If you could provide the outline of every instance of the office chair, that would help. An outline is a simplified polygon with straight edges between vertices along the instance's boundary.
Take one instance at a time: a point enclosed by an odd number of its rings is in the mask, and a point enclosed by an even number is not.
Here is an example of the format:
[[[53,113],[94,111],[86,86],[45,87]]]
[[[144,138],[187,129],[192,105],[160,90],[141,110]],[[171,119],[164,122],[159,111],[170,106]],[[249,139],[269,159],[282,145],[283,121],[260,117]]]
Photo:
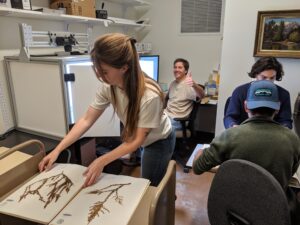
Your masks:
[[[188,143],[188,139],[195,136],[194,131],[194,121],[197,115],[198,108],[200,103],[198,102],[194,102],[193,104],[193,108],[189,116],[185,118],[176,118],[173,120],[180,121],[182,130],[176,130],[176,144],[175,146],[174,157],[178,163],[182,166],[185,173],[189,173],[189,169],[190,168],[186,167],[186,163],[193,150],[194,149],[191,149]]]
[[[128,225],[174,225],[175,221],[175,200],[176,178],[176,162],[173,160],[171,160],[168,165],[165,175],[160,183],[157,187],[150,186],[142,199]]]
[[[278,182],[270,173],[260,166],[246,160],[232,159],[221,164],[212,182],[208,198],[208,202],[207,204],[209,221],[211,225],[286,225],[290,225],[290,219],[289,208],[286,196],[282,188]]]

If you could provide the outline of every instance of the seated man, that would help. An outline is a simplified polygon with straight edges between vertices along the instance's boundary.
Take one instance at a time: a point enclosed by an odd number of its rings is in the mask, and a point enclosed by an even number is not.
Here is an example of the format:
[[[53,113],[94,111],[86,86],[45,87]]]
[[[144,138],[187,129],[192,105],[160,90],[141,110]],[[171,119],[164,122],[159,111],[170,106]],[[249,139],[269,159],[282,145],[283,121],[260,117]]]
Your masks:
[[[174,61],[173,67],[173,71],[175,79],[170,85],[169,90],[167,94],[166,101],[167,104],[165,110],[166,113],[170,118],[172,122],[172,126],[179,131],[181,129],[181,125],[179,121],[174,120],[174,118],[185,118],[189,116],[193,108],[193,101],[196,101],[197,97],[201,99],[204,95],[204,91],[203,88],[193,81],[192,78],[191,73],[188,73],[189,67],[189,63],[186,59],[179,58]]]
[[[244,103],[247,93],[248,88],[249,90],[250,83],[246,83],[236,88],[233,92],[227,109],[225,113],[224,120],[224,125],[226,129],[232,127],[236,126],[240,124],[248,118],[247,114],[244,110]],[[282,77],[284,74],[282,67],[282,65],[278,62],[276,58],[272,57],[263,57],[256,62],[252,67],[249,77],[254,78],[257,80],[268,80],[273,82],[282,80]],[[283,88],[279,86],[277,86],[279,94],[279,99],[281,106],[279,112],[275,115],[274,120],[282,125],[292,129],[292,119],[290,97],[289,92]]]
[[[239,126],[226,130],[220,135],[214,138],[209,148],[199,151],[196,155],[193,164],[193,170],[195,174],[200,174],[229,159],[242,159],[250,161],[264,168],[272,174],[278,181],[286,193],[288,197],[290,205],[297,206],[295,193],[288,187],[288,182],[296,171],[300,162],[300,141],[297,135],[292,131],[281,125],[273,120],[274,116],[280,110],[279,92],[277,86],[272,82],[263,80],[261,81],[255,81],[251,83],[244,106],[249,118]],[[297,209],[293,208],[293,213]],[[295,213],[294,215],[300,215]]]

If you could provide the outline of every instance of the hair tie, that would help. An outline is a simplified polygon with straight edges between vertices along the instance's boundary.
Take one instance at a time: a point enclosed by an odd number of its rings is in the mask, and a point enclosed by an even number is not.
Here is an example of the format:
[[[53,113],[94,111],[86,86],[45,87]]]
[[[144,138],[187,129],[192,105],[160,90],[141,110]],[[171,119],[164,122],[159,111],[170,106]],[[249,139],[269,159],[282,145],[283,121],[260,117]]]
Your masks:
[[[131,37],[130,39],[129,37],[129,41],[130,41],[132,45],[135,45],[136,41],[137,43],[136,39],[135,39]]]

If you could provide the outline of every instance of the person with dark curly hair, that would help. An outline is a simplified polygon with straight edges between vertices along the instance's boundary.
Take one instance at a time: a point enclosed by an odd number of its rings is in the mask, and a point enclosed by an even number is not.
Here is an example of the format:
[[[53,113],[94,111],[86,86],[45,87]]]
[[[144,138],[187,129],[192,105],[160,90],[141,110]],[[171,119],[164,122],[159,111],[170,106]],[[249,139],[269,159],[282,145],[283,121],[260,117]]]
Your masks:
[[[223,122],[226,129],[236,126],[240,124],[248,118],[248,116],[244,109],[244,101],[246,100],[247,92],[250,86],[251,82],[238,86],[233,92],[230,101],[226,110]],[[251,70],[248,74],[250,78],[257,80],[268,80],[273,82],[275,81],[281,81],[284,73],[281,63],[277,59],[273,57],[262,57],[253,65]],[[281,106],[279,112],[275,115],[274,120],[282,125],[291,129],[293,125],[291,109],[290,96],[289,92],[285,89],[277,85],[278,90],[279,94],[279,98]]]

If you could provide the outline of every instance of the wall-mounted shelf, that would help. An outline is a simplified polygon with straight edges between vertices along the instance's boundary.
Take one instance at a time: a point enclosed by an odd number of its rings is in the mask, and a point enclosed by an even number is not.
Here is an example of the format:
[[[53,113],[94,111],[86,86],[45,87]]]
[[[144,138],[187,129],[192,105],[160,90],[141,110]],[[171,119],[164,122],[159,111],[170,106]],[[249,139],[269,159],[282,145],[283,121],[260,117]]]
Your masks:
[[[119,4],[123,6],[123,10],[125,11],[130,7],[148,6],[152,5],[148,2],[143,0],[105,0],[108,2],[115,3]],[[123,18],[109,17],[107,18],[110,19],[111,19],[115,25],[123,25],[125,24],[129,26],[133,26],[139,30],[141,28],[150,27],[151,25],[147,23],[149,22],[143,23],[136,23],[136,21]],[[125,12],[124,13],[125,15]]]
[[[144,27],[149,26],[151,25],[143,24],[138,24],[133,20],[129,20],[120,18],[110,17],[107,19],[90,18],[88,17],[77,16],[61,14],[54,14],[35,11],[16,9],[12,8],[2,7],[0,5],[0,16],[11,17],[26,18],[44,20],[49,20],[60,21],[68,23],[84,23],[92,25],[103,25],[107,26],[114,25],[121,25],[139,27]]]
[[[145,27],[149,27],[152,25],[148,24],[139,24],[137,23],[133,20],[126,19],[122,18],[110,17],[108,17],[108,21],[109,20],[113,21],[113,24],[118,25],[122,25],[133,26],[139,28]]]
[[[106,0],[107,2],[111,2],[125,5],[132,6],[147,6],[152,5],[149,2],[141,0]]]

